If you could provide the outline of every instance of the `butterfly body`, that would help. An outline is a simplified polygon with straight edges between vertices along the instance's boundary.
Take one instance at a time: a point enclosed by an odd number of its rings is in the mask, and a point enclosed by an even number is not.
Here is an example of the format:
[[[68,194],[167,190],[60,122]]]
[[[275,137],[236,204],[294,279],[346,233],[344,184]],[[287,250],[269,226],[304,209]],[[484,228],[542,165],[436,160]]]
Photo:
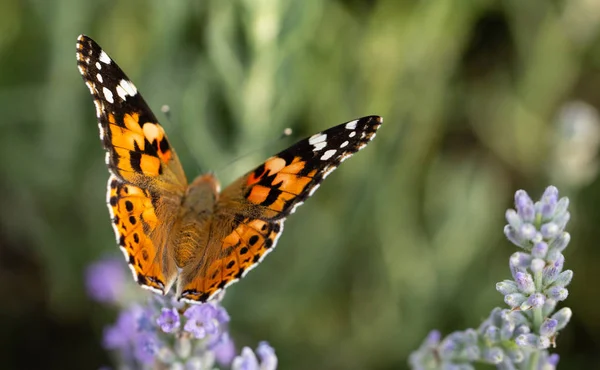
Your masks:
[[[221,192],[217,178],[211,174],[201,175],[189,184],[175,151],[170,145],[164,130],[135,87],[122,71],[93,40],[81,34],[77,44],[78,67],[94,99],[102,143],[106,151],[106,161],[110,174],[108,183],[107,202],[117,241],[132,271],[134,279],[143,287],[164,295],[176,284],[176,294],[179,299],[192,303],[205,302],[221,290],[243,277],[274,248],[282,232],[285,219],[318,188],[323,179],[343,161],[362,148],[373,138],[383,119],[377,116],[368,116],[336,126],[301,141],[272,157],[228,186]]]

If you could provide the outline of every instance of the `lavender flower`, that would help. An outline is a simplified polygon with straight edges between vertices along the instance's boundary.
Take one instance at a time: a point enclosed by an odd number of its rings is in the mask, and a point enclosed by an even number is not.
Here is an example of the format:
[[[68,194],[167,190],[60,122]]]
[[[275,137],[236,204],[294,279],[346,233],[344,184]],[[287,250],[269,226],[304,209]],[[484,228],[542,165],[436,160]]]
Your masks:
[[[124,265],[116,261],[110,260],[94,264],[89,270],[88,279],[95,288],[88,290],[93,297],[101,297],[100,301],[125,307],[119,314],[116,323],[105,328],[103,342],[104,347],[117,355],[120,368],[151,369],[155,368],[213,370],[218,365],[240,369],[274,370],[277,366],[277,360],[273,348],[262,342],[256,350],[260,362],[250,348],[244,348],[240,356],[236,357],[235,346],[227,330],[227,325],[230,320],[228,313],[220,303],[223,297],[222,293],[211,302],[190,306],[179,302],[171,295],[163,296],[151,295],[144,305],[126,301],[136,295],[121,294],[126,283]],[[123,282],[107,288],[101,284],[117,282],[108,277],[123,277]]]
[[[125,273],[123,266],[123,262],[122,258],[106,257],[89,266],[86,271],[86,276],[85,280],[88,293],[91,298],[99,302],[115,304],[119,299],[124,290],[125,282],[129,277]]]
[[[274,349],[265,342],[261,342],[256,351],[260,359],[260,363],[252,350],[248,347],[244,347],[240,356],[237,356],[232,363],[232,370],[276,370],[278,362],[274,352]]]
[[[555,369],[559,359],[558,355],[548,353],[547,349],[554,345],[557,333],[569,322],[573,312],[568,308],[564,308],[553,314],[557,303],[567,298],[569,292],[566,288],[573,276],[572,270],[563,271],[565,257],[561,254],[570,241],[570,236],[564,229],[570,217],[567,198],[558,199],[558,189],[550,185],[545,191],[540,201],[534,203],[525,191],[520,190],[515,193],[515,210],[507,210],[506,217],[508,224],[504,229],[505,236],[524,251],[516,252],[510,257],[509,265],[513,280],[505,280],[496,284],[497,291],[504,295],[504,301],[511,309],[495,308],[477,330],[469,329],[452,333],[443,339],[437,331],[431,332],[418,350],[410,354],[409,363],[412,368],[421,370],[440,369],[474,369],[472,363],[477,362],[495,365],[499,369]]]

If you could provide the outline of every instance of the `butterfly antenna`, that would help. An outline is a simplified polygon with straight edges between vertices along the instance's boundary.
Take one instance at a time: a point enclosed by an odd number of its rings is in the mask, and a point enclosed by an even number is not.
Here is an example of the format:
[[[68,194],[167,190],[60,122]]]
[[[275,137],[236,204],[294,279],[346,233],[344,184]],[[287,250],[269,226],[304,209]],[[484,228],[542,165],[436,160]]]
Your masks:
[[[179,136],[182,138],[183,144],[182,145],[190,156],[195,159],[196,164],[200,173],[204,173],[201,164],[200,166],[201,161],[194,151],[192,151],[189,145],[187,140],[184,138],[186,137],[183,133],[180,126],[176,124],[171,120],[172,116],[171,115],[171,111],[169,105],[164,105],[161,107],[161,111],[164,115],[166,119],[173,128],[173,131],[178,131]]]
[[[250,155],[263,150],[267,147],[271,146],[275,143],[292,135],[293,131],[290,127],[284,129],[280,135],[276,138],[255,149],[248,152],[235,158],[220,168],[219,172],[220,172],[229,167],[238,161],[247,157]]]

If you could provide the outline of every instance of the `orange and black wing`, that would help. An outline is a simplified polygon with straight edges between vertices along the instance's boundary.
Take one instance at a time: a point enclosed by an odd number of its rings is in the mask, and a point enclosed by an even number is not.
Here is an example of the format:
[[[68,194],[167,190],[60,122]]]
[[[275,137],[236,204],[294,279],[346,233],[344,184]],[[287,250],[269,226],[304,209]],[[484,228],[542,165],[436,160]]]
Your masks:
[[[170,144],[164,130],[134,85],[114,61],[89,37],[80,35],[77,42],[77,60],[78,68],[93,97],[100,130],[100,138],[106,151],[106,161],[110,174],[107,199],[117,240],[133,272],[133,276],[140,285],[164,294],[177,277],[176,267],[166,248],[168,236],[187,185],[187,180],[177,156]]]
[[[289,148],[270,158],[258,167],[224,189],[217,204],[215,218],[219,223],[221,229],[225,229],[223,236],[208,245],[205,259],[198,265],[184,270],[181,275],[178,290],[182,299],[191,302],[202,302],[207,300],[219,291],[242,277],[255,266],[274,248],[283,228],[285,218],[314,193],[322,181],[345,160],[364,147],[375,137],[377,129],[382,125],[382,118],[378,116],[368,116],[339,125],[300,141]]]

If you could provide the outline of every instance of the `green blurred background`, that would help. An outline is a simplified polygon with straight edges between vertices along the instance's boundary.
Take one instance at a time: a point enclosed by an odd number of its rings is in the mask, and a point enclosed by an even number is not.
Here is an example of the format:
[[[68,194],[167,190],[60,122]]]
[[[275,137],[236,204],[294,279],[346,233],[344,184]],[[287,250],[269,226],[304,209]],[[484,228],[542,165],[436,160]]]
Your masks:
[[[566,304],[575,312],[570,324],[557,340],[562,369],[596,368],[600,362],[600,248],[600,184],[597,178],[600,126],[595,108],[600,106],[600,1],[462,0],[398,1],[394,0],[98,1],[63,0],[43,1],[3,0],[0,4],[0,256],[0,353],[2,368],[94,369],[111,361],[100,345],[103,326],[112,322],[116,315],[86,297],[83,276],[86,265],[107,253],[118,254],[105,205],[106,170],[92,100],[76,69],[75,42],[79,32],[91,36],[121,65],[163,122],[190,178],[213,168],[225,184],[297,139],[360,116],[377,113],[385,119],[376,139],[367,149],[343,165],[289,221],[276,251],[245,279],[229,289],[224,304],[232,316],[232,334],[239,347],[267,339],[276,349],[282,369],[404,369],[409,352],[415,349],[431,328],[449,332],[479,325],[494,306],[505,306],[494,284],[509,277],[508,257],[517,249],[503,238],[504,210],[512,205],[513,191],[523,187],[536,199],[550,183],[572,200],[571,247],[566,250],[566,267],[576,272]],[[270,144],[286,126],[294,129],[295,138]],[[166,122],[159,109],[170,104],[173,123]],[[244,153],[252,153],[231,165],[226,164]]]

